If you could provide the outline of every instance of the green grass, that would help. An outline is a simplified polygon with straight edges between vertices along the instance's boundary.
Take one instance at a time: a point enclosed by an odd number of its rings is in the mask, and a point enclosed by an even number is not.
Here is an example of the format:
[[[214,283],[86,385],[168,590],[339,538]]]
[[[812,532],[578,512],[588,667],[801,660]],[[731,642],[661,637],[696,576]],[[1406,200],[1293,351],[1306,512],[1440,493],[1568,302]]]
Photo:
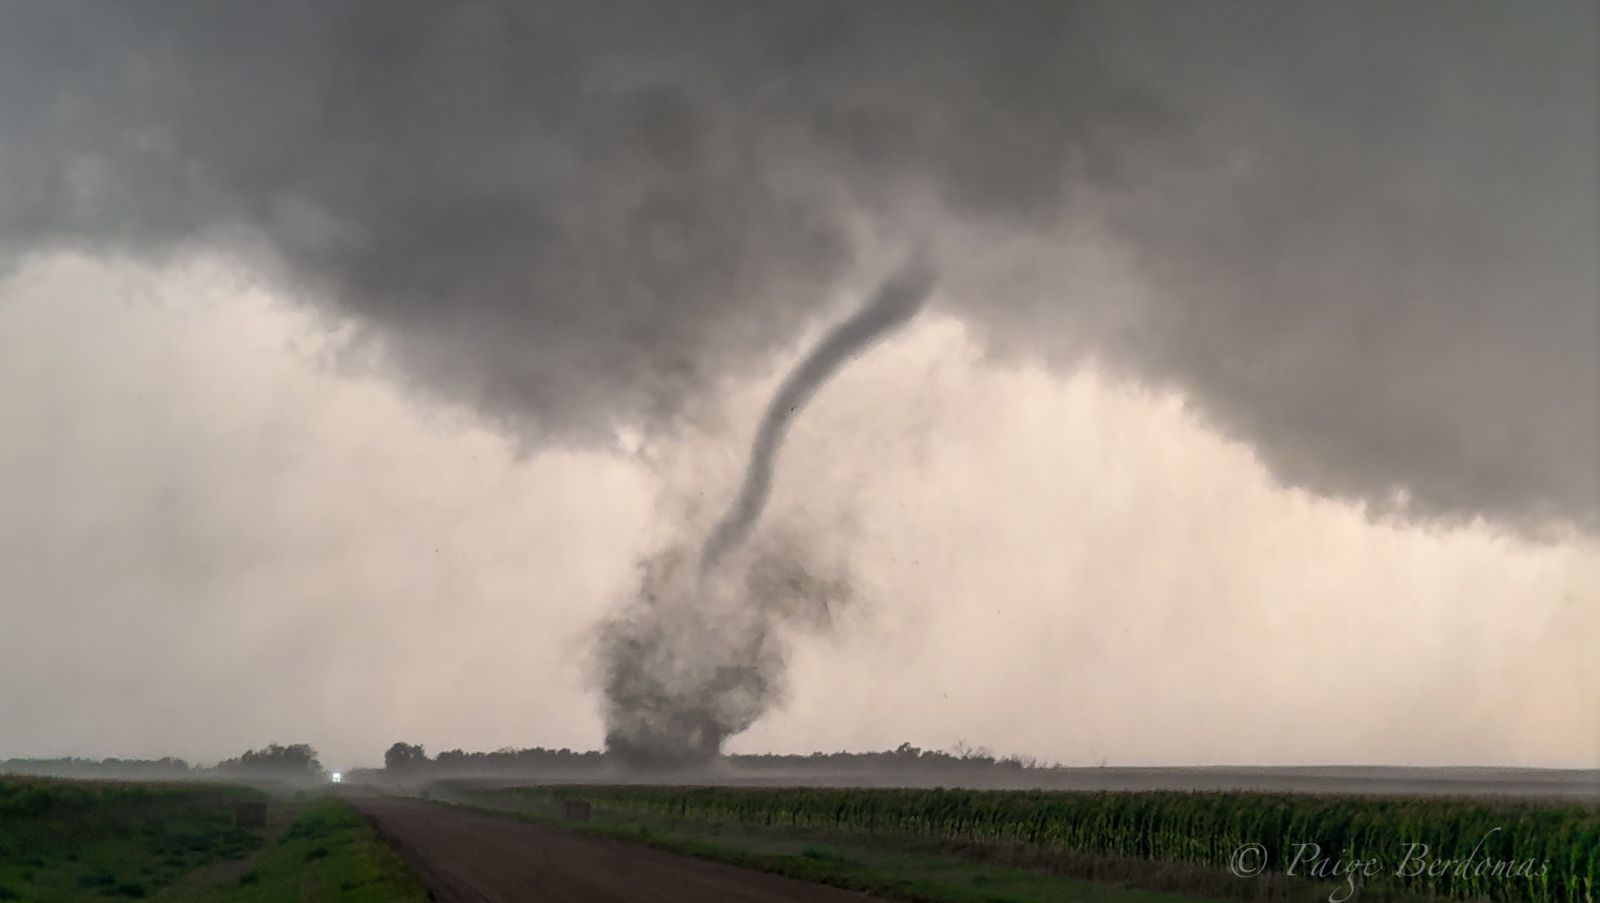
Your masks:
[[[59,903],[99,899],[138,899],[147,897],[190,872],[217,861],[244,858],[263,843],[261,833],[234,827],[233,804],[260,799],[259,791],[221,786],[84,782],[0,777],[0,900]]]
[[[198,903],[403,903],[427,901],[427,892],[402,862],[357,813],[337,798],[326,794],[298,806],[298,817],[276,842],[261,852],[247,871],[226,881],[185,889],[182,900]]]
[[[273,801],[274,810],[294,818],[286,831],[235,827],[234,805],[267,799],[260,790],[225,786],[74,781],[0,777],[0,900],[4,903],[71,903],[140,899],[235,903],[407,903],[427,900],[426,891],[360,816],[335,797],[321,794],[303,802]]]

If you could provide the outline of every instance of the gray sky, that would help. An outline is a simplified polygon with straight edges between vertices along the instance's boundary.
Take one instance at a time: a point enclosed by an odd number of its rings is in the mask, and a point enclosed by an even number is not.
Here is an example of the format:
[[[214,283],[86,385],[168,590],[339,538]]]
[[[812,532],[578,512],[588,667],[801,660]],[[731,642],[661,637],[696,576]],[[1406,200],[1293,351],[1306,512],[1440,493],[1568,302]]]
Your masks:
[[[746,750],[972,744],[1066,761],[1600,764],[1600,315],[1596,9],[1592,4],[1200,5],[721,4],[529,6],[159,4],[138,13],[106,4],[34,3],[0,13],[0,541],[0,754],[226,755],[273,740],[314,742],[331,762],[373,761],[397,738],[441,748],[599,743],[593,628],[635,590],[640,559],[703,534],[731,496],[766,396],[831,319],[860,302],[914,238],[928,243],[942,275],[928,312],[836,377],[791,429],[762,531],[815,567],[849,574],[854,600],[825,632],[789,625],[786,702],[733,742]]]

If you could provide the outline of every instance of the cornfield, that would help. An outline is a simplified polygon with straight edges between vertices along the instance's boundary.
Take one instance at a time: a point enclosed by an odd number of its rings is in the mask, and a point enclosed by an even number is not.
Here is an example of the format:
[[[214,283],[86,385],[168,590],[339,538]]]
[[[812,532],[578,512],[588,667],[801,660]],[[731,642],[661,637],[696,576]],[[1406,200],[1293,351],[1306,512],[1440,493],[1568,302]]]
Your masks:
[[[1366,884],[1444,898],[1594,903],[1600,867],[1600,812],[1581,804],[1441,798],[1432,799],[1193,792],[1085,793],[1026,791],[600,786],[550,788],[556,798],[583,798],[609,809],[779,827],[824,828],[952,841],[1038,845],[1114,857],[1173,861],[1225,869],[1242,844],[1260,844],[1270,870],[1282,873],[1301,855],[1298,875],[1305,875],[1307,844],[1315,843],[1327,859],[1379,861]]]

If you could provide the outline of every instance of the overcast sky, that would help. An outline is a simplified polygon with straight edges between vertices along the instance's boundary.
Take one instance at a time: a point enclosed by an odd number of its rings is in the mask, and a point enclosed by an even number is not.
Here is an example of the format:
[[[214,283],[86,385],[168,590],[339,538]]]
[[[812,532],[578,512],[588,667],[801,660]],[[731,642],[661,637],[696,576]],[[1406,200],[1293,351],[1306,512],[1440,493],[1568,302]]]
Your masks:
[[[1594,4],[687,3],[258,5],[36,3],[0,13],[0,755],[227,756],[269,742],[311,741],[334,766],[375,762],[395,739],[446,747],[599,746],[604,736],[596,629],[640,590],[639,563],[675,544],[698,543],[736,490],[755,424],[787,368],[919,243],[939,273],[927,310],[829,381],[793,424],[753,543],[851,587],[829,624],[777,623],[788,664],[770,710],[730,744],[737,751],[976,745],[1070,763],[1352,763],[1600,766],[1600,80]]]

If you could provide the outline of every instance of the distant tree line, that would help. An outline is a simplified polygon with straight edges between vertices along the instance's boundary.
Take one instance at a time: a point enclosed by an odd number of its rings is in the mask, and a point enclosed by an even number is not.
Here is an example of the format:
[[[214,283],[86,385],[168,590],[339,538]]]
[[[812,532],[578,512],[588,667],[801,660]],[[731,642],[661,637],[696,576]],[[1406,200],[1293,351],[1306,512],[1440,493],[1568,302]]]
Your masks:
[[[187,778],[193,770],[184,759],[169,757],[151,760],[114,758],[96,759],[72,757],[56,758],[16,758],[0,760],[0,773],[7,774],[72,778],[105,778],[139,780],[170,780]]]
[[[430,759],[421,745],[397,742],[384,755],[384,770],[392,773],[427,772],[431,774],[532,771],[540,772],[593,769],[605,763],[605,754],[595,751],[574,751],[570,749],[548,749],[540,747],[522,749],[504,748],[491,752],[466,752],[459,748],[445,751]]]
[[[758,768],[789,769],[818,767],[829,768],[837,766],[847,770],[873,770],[911,766],[923,769],[947,769],[951,770],[994,769],[1018,771],[1050,768],[1029,756],[996,757],[987,749],[958,743],[953,751],[923,749],[909,743],[903,743],[893,750],[869,752],[845,752],[798,754],[745,754],[729,756],[730,760],[740,765]]]
[[[194,766],[181,759],[62,758],[0,760],[0,773],[61,777],[136,780],[217,780],[305,784],[323,781],[327,776],[314,747],[304,743],[284,745],[274,743],[207,767]],[[925,774],[1003,775],[1051,768],[1026,757],[997,758],[986,750],[959,745],[952,751],[926,750],[905,742],[891,751],[731,755],[723,761],[733,769],[754,773],[867,774],[901,772],[914,769]],[[348,776],[354,779],[430,779],[462,775],[483,775],[580,777],[621,766],[602,751],[542,748],[504,748],[489,752],[468,752],[458,748],[430,757],[421,744],[396,742],[385,752],[383,769],[359,769]]]
[[[925,750],[906,742],[892,750],[872,752],[843,752],[799,754],[736,754],[725,757],[727,763],[739,770],[766,771],[871,772],[914,768],[924,771],[969,772],[973,771],[1016,772],[1050,768],[1029,757],[996,757],[987,750],[958,744],[953,751]],[[505,748],[491,752],[467,752],[456,748],[430,758],[421,744],[396,742],[385,752],[383,773],[393,778],[444,777],[456,774],[535,774],[544,775],[579,774],[618,765],[604,752],[536,747],[521,749]],[[357,776],[375,776],[373,772],[364,770]]]
[[[253,782],[313,783],[326,777],[314,748],[304,743],[284,745],[274,743],[258,750],[249,750],[237,757],[223,761],[210,768],[194,766],[182,759],[169,757],[154,760],[113,758],[95,759],[73,757],[55,758],[14,758],[0,761],[0,774],[69,778],[120,780],[223,780]]]
[[[325,772],[313,747],[303,743],[285,746],[274,743],[263,749],[247,751],[238,757],[220,762],[213,770],[216,774],[233,778],[251,778],[297,782],[319,782],[325,778]]]

